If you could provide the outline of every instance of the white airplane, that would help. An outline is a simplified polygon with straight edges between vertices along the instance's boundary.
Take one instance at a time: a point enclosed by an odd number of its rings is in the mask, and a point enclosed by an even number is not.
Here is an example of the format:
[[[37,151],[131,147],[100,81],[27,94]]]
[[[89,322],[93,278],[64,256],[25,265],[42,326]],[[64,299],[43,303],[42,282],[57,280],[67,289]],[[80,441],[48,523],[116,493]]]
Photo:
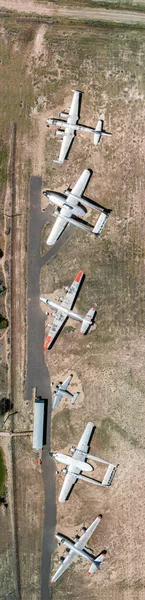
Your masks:
[[[63,396],[67,397],[65,398],[70,398],[72,401],[72,405],[74,405],[79,395],[79,392],[75,393],[74,395],[70,392],[67,389],[72,379],[73,375],[71,375],[62,383],[63,382],[59,382],[59,384],[57,384],[55,389],[53,393],[54,398],[53,409],[55,409],[59,404]]]
[[[100,140],[102,135],[105,136],[109,136],[113,134],[106,132],[103,128],[103,120],[99,120],[95,129],[87,126],[77,124],[80,117],[80,108],[81,98],[82,92],[76,90],[72,90],[74,94],[72,100],[71,107],[69,107],[69,113],[62,112],[58,115],[67,119],[66,121],[61,119],[51,118],[47,119],[47,126],[54,125],[62,128],[65,130],[59,129],[56,130],[56,135],[61,136],[60,142],[62,143],[58,161],[56,160],[52,161],[57,163],[62,164],[67,157],[74,138],[78,131],[85,132],[93,134],[94,138],[94,144],[97,145]]]
[[[90,538],[93,534],[96,528],[99,524],[102,518],[102,515],[99,515],[87,529],[83,527],[82,532],[81,538],[77,535],[74,541],[67,537],[62,535],[61,533],[56,534],[56,538],[59,544],[64,544],[66,547],[65,555],[66,553],[66,558],[62,556],[59,560],[61,564],[57,571],[51,580],[51,583],[55,583],[59,578],[68,568],[78,557],[84,558],[92,563],[87,574],[91,575],[94,574],[97,568],[100,568],[101,563],[103,562],[106,556],[107,552],[106,550],[103,551],[95,557],[93,555],[91,550],[85,547]]]
[[[73,307],[77,296],[79,291],[80,286],[84,278],[84,270],[80,270],[76,276],[74,281],[70,287],[71,288],[65,287],[65,289],[67,292],[65,298],[59,298],[62,303],[61,306],[59,303],[52,300],[41,297],[40,296],[40,300],[55,310],[53,314],[54,318],[52,326],[49,324],[50,329],[49,334],[44,345],[44,349],[49,349],[52,347],[68,318],[71,318],[76,320],[82,322],[81,333],[86,334],[89,330],[92,325],[93,325],[96,313],[95,309],[91,308],[88,312],[84,317],[79,314],[71,310]],[[46,313],[47,315],[50,313]]]
[[[49,455],[59,462],[68,466],[68,468],[63,468],[62,471],[66,476],[60,493],[59,500],[60,502],[64,502],[70,494],[72,488],[78,479],[82,480],[89,483],[105,487],[109,487],[111,484],[116,472],[118,465],[116,466],[109,462],[103,459],[97,457],[88,453],[89,447],[89,442],[93,432],[94,427],[95,427],[93,423],[89,422],[86,427],[78,444],[77,448],[73,447],[69,449],[73,455],[73,456],[62,454],[64,453],[53,452],[49,452]],[[94,461],[108,465],[109,465],[105,474],[102,482],[96,480],[92,478],[85,475],[79,474],[83,471],[86,472],[90,472],[94,469],[88,462],[84,462],[89,458]]]
[[[73,189],[68,189],[63,192],[65,193],[55,192],[47,190],[42,193],[49,199],[52,204],[57,205],[57,209],[52,213],[57,216],[56,221],[47,240],[47,245],[53,245],[59,238],[62,233],[66,227],[68,223],[72,224],[87,232],[93,233],[96,237],[100,234],[111,211],[102,207],[89,199],[86,198],[83,194],[87,186],[92,173],[91,169],[85,169],[78,180]],[[87,207],[101,213],[99,217],[95,226],[92,225],[83,219],[82,219],[87,211]]]

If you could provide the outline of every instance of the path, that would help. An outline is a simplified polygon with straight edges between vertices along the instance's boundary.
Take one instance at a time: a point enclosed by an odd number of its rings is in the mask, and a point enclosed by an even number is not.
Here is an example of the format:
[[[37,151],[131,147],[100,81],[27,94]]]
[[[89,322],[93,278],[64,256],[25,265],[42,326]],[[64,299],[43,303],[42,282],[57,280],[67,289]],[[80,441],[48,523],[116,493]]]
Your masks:
[[[145,25],[145,13],[140,12],[130,11],[117,10],[101,8],[80,8],[76,9],[58,6],[56,3],[52,5],[52,3],[45,4],[41,4],[37,3],[33,0],[25,0],[25,7],[23,0],[0,0],[0,9],[4,11],[9,9],[10,10],[14,10],[18,13],[28,14],[41,16],[54,17],[67,17],[71,19],[79,19],[85,20],[104,21],[117,23],[134,24],[134,25],[139,24]]]

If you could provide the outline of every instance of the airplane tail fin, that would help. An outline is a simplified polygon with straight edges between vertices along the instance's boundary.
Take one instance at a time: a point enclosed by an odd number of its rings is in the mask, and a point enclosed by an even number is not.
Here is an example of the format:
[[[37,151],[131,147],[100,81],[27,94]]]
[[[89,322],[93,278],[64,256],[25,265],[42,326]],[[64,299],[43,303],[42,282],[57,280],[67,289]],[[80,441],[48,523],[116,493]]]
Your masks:
[[[102,484],[104,486],[105,486],[109,487],[111,484],[113,480],[116,473],[116,472],[118,465],[116,466],[112,465],[114,464],[109,464],[108,468],[103,479]]]
[[[96,132],[98,133],[94,133],[94,144],[97,145],[99,143],[103,129],[103,125],[104,121],[100,119],[97,124],[96,129],[95,127],[95,132]]]
[[[93,324],[95,318],[96,312],[96,310],[92,308],[88,311],[88,312],[84,319],[83,320],[81,328],[81,333],[86,334],[89,330],[90,328]]]
[[[99,236],[106,222],[109,215],[109,211],[108,214],[106,212],[102,212],[99,217],[99,219],[98,219],[96,224],[92,231],[96,236]]]
[[[99,569],[100,567],[100,566],[104,560],[106,556],[107,552],[105,549],[101,554],[97,556],[94,562],[92,563],[88,572],[89,575],[93,575],[98,567]]]
[[[72,405],[74,405],[79,395],[79,392],[77,392],[77,393],[73,395],[72,401]]]

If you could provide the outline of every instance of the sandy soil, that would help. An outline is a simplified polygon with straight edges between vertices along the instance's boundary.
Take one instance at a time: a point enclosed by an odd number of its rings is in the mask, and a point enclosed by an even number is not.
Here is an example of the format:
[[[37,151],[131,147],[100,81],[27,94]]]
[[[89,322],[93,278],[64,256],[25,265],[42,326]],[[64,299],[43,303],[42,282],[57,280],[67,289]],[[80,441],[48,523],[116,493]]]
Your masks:
[[[22,13],[31,14],[33,13],[39,15],[67,17],[73,19],[93,20],[106,21],[118,23],[126,23],[130,24],[145,23],[145,17],[144,13],[135,13],[132,11],[125,11],[97,8],[90,9],[84,8],[82,9],[80,8],[76,10],[71,8],[52,6],[52,2],[46,6],[45,4],[38,4],[32,1],[26,0],[25,4],[20,0],[18,5],[17,0],[5,0],[5,5],[3,4],[3,0],[0,0],[0,8],[3,9],[15,10]]]
[[[66,284],[70,284],[79,268],[85,268],[86,280],[77,303],[77,308],[85,312],[95,299],[98,311],[96,329],[85,338],[80,337],[78,324],[73,331],[66,326],[52,351],[45,356],[53,381],[60,380],[73,371],[75,385],[81,389],[81,395],[73,409],[65,400],[53,414],[52,431],[52,449],[68,450],[71,444],[77,444],[83,428],[88,420],[93,420],[97,427],[91,445],[91,451],[120,464],[111,488],[106,490],[91,488],[78,482],[68,503],[63,506],[57,505],[57,529],[63,532],[69,531],[72,537],[79,531],[82,524],[89,525],[99,512],[103,512],[103,520],[91,542],[95,553],[106,547],[108,554],[106,562],[96,576],[88,581],[86,561],[79,561],[52,590],[52,597],[58,599],[64,597],[74,598],[74,580],[77,600],[81,597],[101,600],[102,596],[111,600],[143,600],[145,587],[144,572],[145,551],[143,538],[144,508],[144,484],[143,475],[144,453],[144,398],[145,386],[144,363],[143,291],[144,271],[144,105],[144,88],[143,69],[145,48],[143,37],[135,39],[128,32],[123,34],[123,44],[118,34],[99,32],[96,44],[96,31],[87,45],[88,40],[86,32],[82,31],[80,52],[80,37],[74,39],[78,44],[78,55],[72,35],[71,42],[71,56],[67,47],[67,37],[59,40],[59,81],[57,68],[57,37],[53,30],[44,47],[45,26],[40,26],[27,54],[27,70],[29,59],[36,64],[36,76],[42,51],[51,93],[46,106],[44,88],[44,106],[41,112],[32,110],[32,119],[35,144],[31,135],[17,140],[16,193],[17,209],[21,214],[17,221],[16,230],[15,280],[16,290],[15,327],[15,402],[19,412],[16,416],[15,427],[32,427],[33,415],[31,407],[24,407],[25,342],[25,252],[26,198],[28,191],[24,167],[26,156],[31,157],[31,169],[44,176],[45,182],[51,181],[51,188],[59,189],[75,182],[85,165],[93,167],[94,174],[89,185],[88,195],[93,199],[97,198],[113,211],[99,240],[94,240],[78,231],[65,243],[58,256],[42,271],[41,284],[41,294],[48,292],[53,295]],[[39,561],[43,499],[41,475],[37,470],[30,443],[16,441],[15,447],[17,490],[17,503],[23,597],[39,598]],[[77,136],[69,160],[60,171],[50,163],[59,149],[52,130],[45,135],[44,117],[53,110],[55,115],[70,104],[72,86],[79,84],[84,91],[81,115],[81,121],[92,124],[97,120],[97,111],[105,112],[105,126],[113,132],[112,140],[103,140],[98,149],[94,149],[89,136]],[[57,498],[63,481],[63,474],[57,477]],[[101,473],[96,466],[93,474],[97,476]],[[53,566],[55,571],[58,557],[56,553]],[[40,132],[41,152],[37,148]],[[52,71],[48,74],[48,56]],[[95,39],[95,53],[91,50]],[[39,83],[43,89],[43,78]]]

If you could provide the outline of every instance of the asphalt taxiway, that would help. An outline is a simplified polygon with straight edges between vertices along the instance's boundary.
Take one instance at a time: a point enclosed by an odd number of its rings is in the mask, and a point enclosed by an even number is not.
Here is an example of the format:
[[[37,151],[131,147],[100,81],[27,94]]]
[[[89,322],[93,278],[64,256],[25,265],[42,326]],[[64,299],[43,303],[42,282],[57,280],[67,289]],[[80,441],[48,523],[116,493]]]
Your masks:
[[[45,255],[41,257],[40,252],[41,235],[42,229],[47,221],[54,223],[52,215],[53,209],[49,204],[45,211],[41,212],[41,195],[42,181],[41,177],[32,176],[30,179],[30,202],[29,217],[28,240],[28,270],[27,274],[28,288],[28,303],[27,326],[27,359],[26,380],[25,397],[27,401],[32,399],[32,388],[37,388],[37,397],[40,396],[48,401],[46,440],[42,453],[42,473],[45,497],[44,516],[41,562],[41,600],[49,600],[49,579],[51,555],[54,548],[54,533],[56,521],[55,488],[55,470],[54,461],[47,455],[50,448],[51,399],[50,381],[49,374],[45,361],[43,346],[44,342],[45,315],[40,306],[40,287],[39,283],[41,266],[50,261],[73,230],[72,226],[68,227],[55,245],[48,250]]]

